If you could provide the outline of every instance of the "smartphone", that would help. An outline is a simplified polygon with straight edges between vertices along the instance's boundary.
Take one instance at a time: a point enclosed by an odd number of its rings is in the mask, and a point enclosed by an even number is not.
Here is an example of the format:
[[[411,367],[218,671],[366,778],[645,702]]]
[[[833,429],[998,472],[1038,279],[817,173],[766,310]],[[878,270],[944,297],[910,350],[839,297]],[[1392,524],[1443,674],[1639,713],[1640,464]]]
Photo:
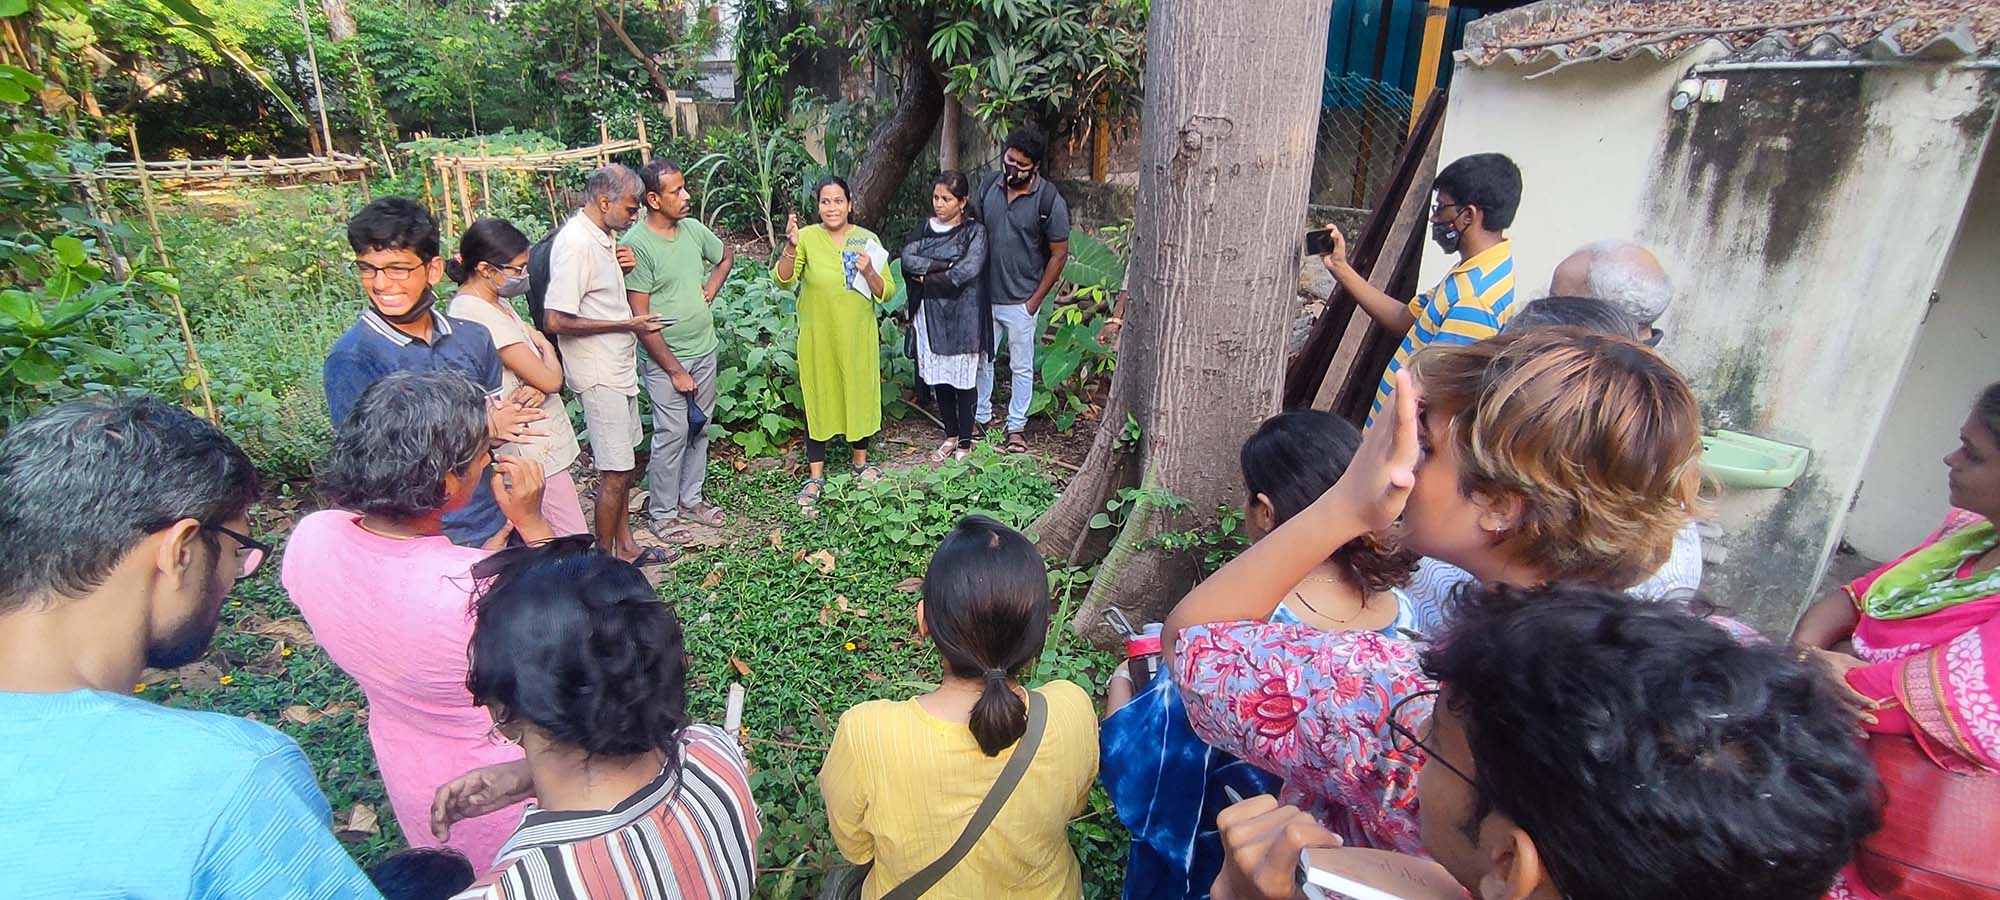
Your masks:
[[[1308,231],[1304,239],[1305,254],[1309,256],[1320,256],[1330,253],[1334,248],[1332,236],[1328,229],[1321,228]]]

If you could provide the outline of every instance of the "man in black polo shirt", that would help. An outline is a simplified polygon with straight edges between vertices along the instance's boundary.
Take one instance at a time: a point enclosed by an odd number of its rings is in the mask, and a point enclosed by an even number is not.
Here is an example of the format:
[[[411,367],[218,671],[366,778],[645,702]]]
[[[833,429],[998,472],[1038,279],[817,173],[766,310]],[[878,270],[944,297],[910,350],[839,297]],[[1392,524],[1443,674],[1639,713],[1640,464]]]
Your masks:
[[[477,323],[447,317],[435,310],[433,287],[443,275],[438,223],[423,206],[403,197],[386,197],[369,204],[348,221],[348,236],[367,303],[356,323],[331,347],[322,369],[329,416],[337,430],[362,392],[378,379],[394,371],[452,370],[462,373],[489,393],[489,427],[496,440],[517,440],[540,434],[530,423],[545,418],[541,410],[501,397],[501,364],[487,331]],[[489,472],[475,481],[475,493],[465,506],[446,512],[443,521],[444,533],[459,545],[500,547],[511,530],[492,493]]]
[[[983,283],[993,309],[996,351],[1003,336],[1008,348],[1012,378],[1005,427],[1009,452],[1026,451],[1024,433],[1034,385],[1034,357],[1039,338],[1037,315],[1046,295],[1054,287],[1068,257],[1069,210],[1058,189],[1039,173],[1047,152],[1045,137],[1025,125],[1008,134],[1002,159],[1003,172],[984,179],[977,193],[977,215],[985,229],[989,249]],[[994,370],[990,360],[979,371],[975,419],[985,426],[993,417]]]

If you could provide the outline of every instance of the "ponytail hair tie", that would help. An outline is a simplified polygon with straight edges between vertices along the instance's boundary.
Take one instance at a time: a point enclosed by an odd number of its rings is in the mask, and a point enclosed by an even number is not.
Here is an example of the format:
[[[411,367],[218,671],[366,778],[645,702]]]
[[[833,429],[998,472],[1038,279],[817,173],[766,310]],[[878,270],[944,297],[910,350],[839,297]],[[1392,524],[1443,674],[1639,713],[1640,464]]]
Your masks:
[[[985,678],[988,683],[1004,683],[1007,679],[1007,673],[1005,669],[997,668],[990,668],[985,671]]]

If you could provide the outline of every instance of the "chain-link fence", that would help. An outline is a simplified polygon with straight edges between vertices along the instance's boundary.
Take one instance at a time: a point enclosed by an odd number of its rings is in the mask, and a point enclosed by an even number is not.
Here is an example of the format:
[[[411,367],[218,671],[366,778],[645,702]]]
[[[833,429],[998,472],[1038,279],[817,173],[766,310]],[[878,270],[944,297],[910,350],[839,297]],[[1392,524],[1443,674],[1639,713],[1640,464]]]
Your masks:
[[[1327,73],[1315,151],[1310,202],[1319,206],[1370,208],[1392,174],[1393,164],[1407,137],[1413,100],[1397,86],[1362,75]]]

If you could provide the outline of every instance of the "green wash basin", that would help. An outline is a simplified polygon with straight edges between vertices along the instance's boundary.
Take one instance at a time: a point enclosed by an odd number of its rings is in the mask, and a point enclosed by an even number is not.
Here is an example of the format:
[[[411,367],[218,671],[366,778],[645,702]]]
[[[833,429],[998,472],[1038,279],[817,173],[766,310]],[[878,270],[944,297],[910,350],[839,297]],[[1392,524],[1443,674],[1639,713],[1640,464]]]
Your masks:
[[[1724,430],[1704,435],[1701,464],[1707,475],[1726,487],[1740,489],[1782,489],[1791,486],[1802,473],[1810,455],[1809,449],[1741,433]]]

